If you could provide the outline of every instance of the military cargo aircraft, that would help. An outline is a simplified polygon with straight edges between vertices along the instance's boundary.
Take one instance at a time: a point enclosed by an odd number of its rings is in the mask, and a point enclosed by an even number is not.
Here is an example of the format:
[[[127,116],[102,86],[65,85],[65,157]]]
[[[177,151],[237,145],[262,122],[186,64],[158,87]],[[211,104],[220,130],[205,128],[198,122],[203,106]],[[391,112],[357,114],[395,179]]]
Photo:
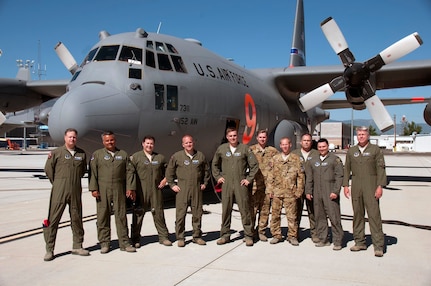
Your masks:
[[[283,68],[248,70],[206,49],[198,40],[177,38],[172,36],[148,32],[141,28],[133,32],[110,35],[106,30],[99,33],[100,41],[93,46],[81,64],[77,63],[64,45],[59,42],[55,50],[72,75],[71,81],[32,81],[23,74],[14,79],[0,79],[0,107],[3,112],[11,112],[39,104],[53,98],[57,98],[55,104],[50,108],[48,123],[51,137],[62,144],[64,130],[71,126],[79,131],[79,145],[90,152],[101,146],[100,133],[105,130],[111,130],[117,134],[118,145],[130,152],[141,149],[141,141],[144,135],[151,134],[156,137],[156,150],[167,155],[180,147],[181,135],[190,134],[196,139],[198,148],[209,158],[224,138],[226,128],[231,126],[239,128],[242,143],[248,144],[252,142],[258,129],[268,129],[271,143],[276,145],[280,138],[286,136],[292,138],[295,145],[302,133],[313,131],[316,125],[329,117],[328,109],[351,107],[357,109],[368,108],[377,124],[383,130],[390,129],[393,123],[383,105],[411,103],[411,99],[379,100],[375,91],[381,89],[431,85],[431,60],[400,62],[393,62],[423,44],[420,36],[415,33],[396,43],[373,58],[362,63],[356,61],[335,21],[331,17],[322,22],[321,26],[329,42],[344,64],[337,66],[311,67],[305,66],[305,44],[303,0],[298,0],[296,12],[290,66]],[[338,91],[345,91],[347,100],[329,100],[329,96]],[[431,125],[431,104],[424,111],[425,121]]]

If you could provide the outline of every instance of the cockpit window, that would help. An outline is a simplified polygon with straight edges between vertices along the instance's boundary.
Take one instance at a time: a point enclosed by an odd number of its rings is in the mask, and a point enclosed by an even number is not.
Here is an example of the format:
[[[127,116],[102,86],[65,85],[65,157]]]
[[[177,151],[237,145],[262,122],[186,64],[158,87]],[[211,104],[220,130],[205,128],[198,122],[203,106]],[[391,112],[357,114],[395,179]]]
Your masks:
[[[75,81],[77,77],[78,77],[81,72],[81,70],[80,70],[76,72],[73,76],[71,80],[71,82]]]
[[[156,50],[162,52],[166,52],[166,48],[165,50],[163,43],[159,42],[156,42]]]
[[[155,62],[155,57],[154,52],[150,51],[151,50],[146,50],[146,65],[151,67],[154,68],[156,67]]]
[[[170,53],[174,53],[176,54],[178,53],[176,49],[175,50],[175,46],[174,48],[171,44],[166,43],[166,45],[168,49],[168,50]]]
[[[171,58],[176,71],[185,73],[187,72],[185,66],[181,57],[175,55],[171,55]]]
[[[98,48],[94,48],[96,49],[91,50],[87,55],[82,62],[80,66],[82,67],[86,64],[92,61],[94,57],[94,56],[96,53]]]
[[[132,64],[142,64],[142,49],[133,47],[125,46],[123,46],[120,54],[119,59],[121,61],[125,61]]]
[[[173,71],[172,66],[169,60],[169,58],[167,54],[163,54],[159,53],[157,55],[159,65],[159,69],[162,70]]]
[[[153,49],[153,41],[149,41],[148,39],[146,46],[148,49]]]
[[[119,49],[119,45],[114,45],[112,46],[104,46],[100,48],[94,60],[95,61],[102,61],[115,60]]]
[[[156,50],[158,69],[165,71],[174,71],[183,73],[187,73],[185,65],[181,57],[175,47],[169,43],[155,42],[155,50]],[[154,50],[154,42],[148,40],[146,44],[146,55],[145,53],[146,61],[146,65],[153,68],[156,68],[156,62],[155,53],[151,50]]]

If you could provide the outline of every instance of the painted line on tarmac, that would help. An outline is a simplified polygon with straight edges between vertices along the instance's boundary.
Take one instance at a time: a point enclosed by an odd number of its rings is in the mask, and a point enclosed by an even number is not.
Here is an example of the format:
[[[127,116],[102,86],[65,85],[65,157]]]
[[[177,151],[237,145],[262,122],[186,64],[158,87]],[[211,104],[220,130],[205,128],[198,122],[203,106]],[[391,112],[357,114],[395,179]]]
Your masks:
[[[42,233],[43,233],[43,227],[38,227],[40,228],[36,228],[12,234],[1,237],[0,238],[0,244],[6,243],[18,240],[19,239],[25,238]],[[96,214],[92,215],[86,216],[83,218],[83,222],[94,220],[97,218]],[[61,222],[58,227],[59,228],[63,228],[71,225],[70,219],[69,221]]]

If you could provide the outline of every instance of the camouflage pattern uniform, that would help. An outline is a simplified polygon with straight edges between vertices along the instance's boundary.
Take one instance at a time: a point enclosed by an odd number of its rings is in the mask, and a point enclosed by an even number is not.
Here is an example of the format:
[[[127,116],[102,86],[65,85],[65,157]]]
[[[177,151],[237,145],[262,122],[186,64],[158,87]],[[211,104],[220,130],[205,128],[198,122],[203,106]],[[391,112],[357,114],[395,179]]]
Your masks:
[[[341,223],[340,202],[340,191],[343,179],[343,164],[340,158],[334,154],[328,153],[322,162],[320,156],[316,156],[311,160],[309,160],[306,169],[306,180],[305,193],[313,195],[313,201],[315,213],[316,225],[316,231],[320,241],[324,243],[328,242],[328,227],[327,216],[331,222],[332,241],[335,246],[341,246],[343,238],[343,231]],[[337,195],[336,199],[330,199],[330,194],[333,193]]]
[[[98,191],[100,196],[96,201],[97,209],[97,223],[98,239],[102,247],[106,246],[109,247],[111,240],[111,212],[114,211],[117,234],[120,248],[123,249],[130,245],[128,234],[126,211],[126,174],[129,163],[129,156],[125,151],[116,149],[113,156],[105,147],[94,152],[90,160],[90,170],[89,191]]]
[[[271,146],[266,146],[263,150],[259,144],[251,145],[250,149],[255,155],[259,165],[259,169],[255,176],[253,183],[252,191],[250,194],[250,209],[253,226],[253,228],[256,221],[257,214],[259,213],[258,224],[257,230],[259,234],[264,234],[268,224],[269,215],[270,211],[271,199],[265,192],[266,188],[266,181],[268,174],[270,168],[269,163],[273,156],[279,153],[277,149]]]
[[[234,197],[239,209],[244,230],[244,236],[253,239],[253,228],[251,220],[249,200],[249,188],[246,186],[241,186],[241,180],[245,179],[252,182],[258,170],[258,163],[256,158],[247,145],[239,143],[236,147],[234,154],[231,151],[229,143],[224,143],[218,147],[212,161],[212,174],[216,181],[223,177],[225,181],[222,186],[222,222],[220,234],[220,238],[230,239],[231,215],[234,201]],[[250,171],[247,173],[247,168]]]
[[[283,206],[284,206],[288,223],[288,234],[287,238],[289,239],[298,237],[298,227],[296,222],[297,200],[304,192],[304,171],[302,168],[299,156],[293,154],[289,154],[287,159],[284,161],[281,153],[274,156],[270,163],[271,167],[268,174],[266,193],[272,196],[272,212],[270,224],[271,233],[274,238],[282,239],[281,226],[281,220],[280,218]]]
[[[298,200],[297,219],[298,229],[299,229],[303,211],[304,201],[305,201],[307,211],[309,220],[310,230],[310,234],[312,239],[319,239],[316,232],[316,228],[315,224],[316,224],[314,208],[313,204],[313,200],[306,200],[304,192],[303,194]],[[311,149],[307,157],[307,160],[304,158],[300,148],[299,148],[292,151],[291,153],[300,156],[301,163],[305,171],[308,164],[309,166],[309,161],[314,159],[319,158],[320,154],[316,149]]]
[[[201,228],[203,209],[202,210],[203,200],[203,192],[200,187],[202,184],[207,185],[210,178],[209,167],[205,157],[203,153],[196,150],[192,157],[189,157],[184,150],[176,152],[171,158],[166,169],[166,176],[168,184],[172,187],[176,185],[180,186],[180,190],[176,195],[176,220],[175,224],[176,228],[176,236],[177,240],[184,240],[185,232],[185,221],[188,205],[190,205],[192,213],[193,238],[200,238],[202,235]],[[179,182],[174,182],[176,178]]]
[[[66,206],[69,205],[69,210],[71,221],[71,225],[73,237],[73,249],[78,249],[82,248],[82,244],[84,237],[84,231],[82,219],[82,190],[81,179],[84,175],[87,169],[86,155],[84,150],[75,147],[75,153],[73,156],[64,145],[52,151],[48,156],[45,166],[45,172],[52,185],[49,207],[49,212],[48,217],[49,225],[43,229],[47,252],[54,250],[56,237],[59,223]]]
[[[151,210],[153,217],[154,223],[158,233],[160,243],[168,239],[169,233],[166,224],[164,215],[163,196],[162,191],[158,187],[159,183],[164,179],[166,164],[165,156],[154,152],[151,156],[151,160],[148,159],[144,151],[138,151],[130,158],[130,162],[128,170],[127,185],[127,190],[136,190],[136,201],[132,217],[131,238],[133,244],[139,243],[141,237],[140,233],[144,216],[146,211]]]
[[[356,245],[365,246],[365,220],[364,215],[366,210],[368,216],[372,240],[375,250],[379,250],[383,251],[384,243],[384,234],[382,229],[381,212],[380,214],[379,201],[375,197],[375,193],[377,186],[386,186],[387,182],[384,157],[382,151],[378,146],[369,143],[361,154],[358,145],[351,147],[346,154],[346,158],[344,172],[343,186],[349,186],[350,173],[352,174],[351,191],[353,211],[353,234]]]

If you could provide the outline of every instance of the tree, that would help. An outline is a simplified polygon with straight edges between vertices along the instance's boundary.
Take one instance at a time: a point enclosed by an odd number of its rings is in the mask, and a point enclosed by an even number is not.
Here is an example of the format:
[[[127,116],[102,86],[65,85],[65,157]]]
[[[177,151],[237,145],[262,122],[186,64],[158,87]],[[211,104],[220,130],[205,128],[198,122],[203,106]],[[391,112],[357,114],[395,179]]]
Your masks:
[[[404,136],[408,136],[412,134],[414,132],[418,133],[417,134],[421,133],[422,129],[422,127],[418,125],[413,121],[409,122],[406,123],[403,129],[403,134]]]
[[[378,135],[375,128],[371,125],[368,127],[370,136],[373,136]]]

